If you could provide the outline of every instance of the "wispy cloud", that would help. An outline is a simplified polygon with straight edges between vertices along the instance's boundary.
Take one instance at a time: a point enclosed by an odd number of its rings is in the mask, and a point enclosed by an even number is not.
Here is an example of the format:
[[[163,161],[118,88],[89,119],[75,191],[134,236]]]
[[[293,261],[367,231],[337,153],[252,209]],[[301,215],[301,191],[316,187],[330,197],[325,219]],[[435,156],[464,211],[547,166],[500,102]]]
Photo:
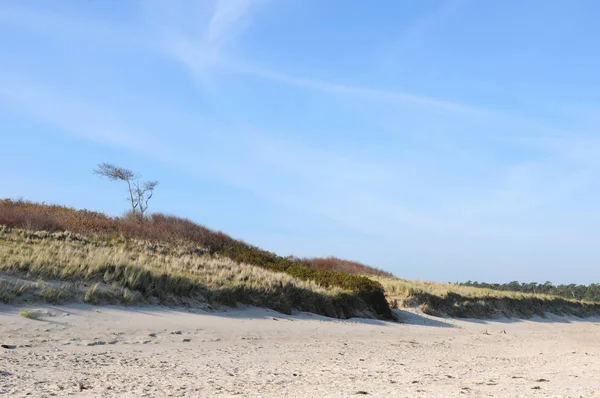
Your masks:
[[[369,160],[361,160],[286,139],[253,129],[227,125],[213,126],[215,130],[194,139],[190,132],[208,126],[201,118],[188,117],[186,131],[179,132],[185,136],[186,146],[171,144],[173,135],[159,129],[142,130],[137,126],[143,121],[133,118],[127,123],[123,122],[124,111],[113,108],[110,104],[96,102],[44,85],[13,77],[0,81],[0,102],[17,112],[42,121],[71,135],[101,144],[122,148],[148,155],[158,160],[226,182],[283,205],[292,205],[300,195],[312,195],[314,201],[324,200],[328,197],[348,196],[356,191],[380,186],[391,183],[393,176],[383,166]],[[144,102],[129,106],[126,112],[143,116]],[[203,155],[200,160],[196,160],[197,147],[203,148]],[[151,121],[144,126],[152,125],[153,116],[145,115]]]
[[[135,125],[127,125],[121,119],[120,112],[105,104],[101,104],[45,86],[14,78],[1,82],[0,101],[8,102],[20,112],[56,127],[69,134],[88,140],[145,154],[157,160],[240,188],[279,206],[323,218],[365,234],[388,238],[395,236],[398,228],[415,228],[422,231],[447,230],[450,226],[442,226],[444,222],[405,207],[386,198],[387,188],[398,183],[397,175],[389,170],[387,165],[370,159],[363,159],[317,148],[298,141],[283,138],[246,128],[241,131],[233,131],[225,126],[213,133],[212,140],[199,139],[198,143],[188,141],[188,146],[170,145],[169,134],[162,131],[145,130],[141,134]],[[192,131],[202,125],[201,119],[187,126]],[[197,146],[202,146],[203,156],[197,161]],[[138,113],[132,108],[127,111]]]
[[[511,230],[515,217],[521,217],[532,209],[565,199],[578,190],[585,189],[595,179],[589,164],[597,165],[592,149],[600,146],[597,140],[546,141],[549,150],[556,152],[567,161],[576,161],[579,166],[571,170],[551,163],[533,163],[510,165],[499,172],[497,176],[468,197],[448,195],[447,204],[428,214],[403,204],[403,196],[397,197],[390,188],[403,182],[405,176],[417,172],[418,178],[431,178],[419,163],[405,162],[402,167],[371,160],[361,160],[272,135],[254,129],[222,126],[214,132],[210,142],[199,140],[205,153],[200,163],[195,161],[195,150],[170,146],[164,132],[144,130],[142,134],[133,126],[124,125],[118,112],[108,104],[99,104],[21,79],[13,78],[0,82],[0,98],[23,112],[81,138],[144,153],[157,159],[233,185],[282,206],[317,215],[358,231],[385,238],[397,236],[399,228],[442,235],[479,236],[511,236],[518,232]],[[201,128],[203,122],[190,118],[187,129]],[[517,233],[530,236],[547,232],[522,230]],[[439,170],[429,184],[435,184],[442,177]],[[143,114],[132,108],[127,112]],[[226,147],[229,156],[222,155]]]
[[[443,24],[468,4],[469,0],[444,0],[441,5],[434,9],[417,18],[404,28],[395,39],[390,41],[386,47],[387,50],[383,57],[385,62],[397,61],[398,55],[405,55],[406,50],[417,47],[422,46],[427,36],[438,31]]]
[[[253,11],[267,0],[219,0],[203,3],[200,7],[195,3],[196,7],[191,6],[190,2],[178,0],[168,4],[169,12],[160,12],[166,6],[162,3],[156,9],[156,3],[142,3],[144,14],[151,16],[150,23],[158,30],[162,51],[168,56],[181,63],[202,87],[213,86],[214,73],[221,71],[224,66],[230,63],[227,51],[227,46],[242,34],[245,29],[250,26]]]
[[[467,112],[481,115],[492,114],[492,112],[487,110],[455,102],[441,100],[434,98],[396,91],[391,91],[367,87],[334,83],[322,80],[285,74],[264,69],[247,67],[237,67],[236,71],[241,74],[245,74],[263,78],[288,85],[311,89],[331,94],[352,96],[366,100],[376,100],[391,101],[414,104],[458,112]]]
[[[207,29],[207,41],[223,43],[227,40],[231,40],[243,30],[243,24],[248,25],[249,23],[247,19],[250,15],[253,7],[265,1],[263,0],[217,0],[214,11]]]
[[[126,66],[138,71],[152,56],[159,60],[157,74],[165,80],[144,92],[132,91],[127,100],[118,97],[118,88],[106,89],[104,98],[73,86],[72,91],[39,77],[53,74],[40,68],[38,77],[22,72],[0,77],[0,100],[6,107],[87,140],[140,153],[188,173],[228,184],[286,212],[310,216],[386,243],[377,246],[392,253],[397,244],[407,250],[419,250],[422,256],[473,251],[478,243],[493,245],[496,239],[511,243],[518,239],[540,245],[545,242],[596,242],[600,237],[590,226],[559,212],[563,204],[597,193],[600,142],[595,136],[597,120],[591,118],[585,127],[572,123],[556,124],[535,115],[524,117],[509,111],[390,89],[295,75],[293,70],[286,73],[252,59],[242,59],[236,51],[244,40],[243,33],[250,29],[265,1],[223,0],[212,2],[139,2],[143,9],[129,24],[85,19],[77,15],[0,4],[0,21],[8,25],[79,44],[95,55],[97,42],[110,51],[110,46],[149,52]],[[197,98],[172,105],[162,97],[172,72],[178,85],[189,87],[183,70],[198,82],[201,95],[212,85],[218,88],[222,72],[274,84],[279,89],[299,88],[322,94],[319,104],[351,103],[365,119],[364,131],[360,131],[362,143],[368,145],[371,137],[387,150],[365,154],[351,149],[319,146],[319,139],[289,138],[308,136],[302,132],[283,133],[268,123],[252,125],[227,114],[216,122],[199,109]],[[406,137],[408,129],[424,138],[415,146],[380,132],[382,120],[389,117],[387,131]],[[416,31],[427,30],[449,11],[444,8]],[[170,116],[167,107],[183,106]],[[93,81],[93,67],[85,73]],[[336,132],[341,143],[346,132]],[[493,157],[503,150],[502,160]],[[155,99],[147,97],[155,89]],[[544,218],[552,214],[552,223]],[[154,99],[160,104],[148,105]],[[591,214],[588,221],[599,217]]]
[[[171,6],[171,13],[166,13],[159,10],[148,10],[152,3],[145,3],[145,14],[158,15],[158,19],[153,19],[153,24],[160,27],[164,52],[187,68],[191,75],[204,86],[211,86],[214,82],[214,73],[222,72],[257,77],[281,84],[313,90],[336,95],[349,96],[366,100],[380,100],[414,104],[449,111],[462,113],[466,112],[483,116],[491,114],[489,110],[453,101],[443,100],[416,94],[333,82],[276,71],[259,65],[256,61],[241,59],[228,52],[228,47],[252,25],[252,15],[268,0],[217,0],[212,9],[208,8],[197,10],[185,6],[186,3],[176,2],[179,6]],[[193,23],[193,28],[188,27]]]
[[[117,146],[133,150],[140,150],[139,142],[147,142],[149,148],[153,144],[147,137],[122,128],[121,124],[108,110],[103,110],[80,99],[73,99],[52,89],[33,84],[27,80],[18,80],[13,75],[10,79],[0,80],[0,99],[6,102],[18,112],[25,113],[79,137],[99,143]]]
[[[350,96],[367,100],[395,101],[455,112],[476,114],[482,116],[493,114],[491,110],[457,102],[408,93],[334,82],[280,72],[261,66],[254,61],[243,60],[228,52],[228,47],[251,26],[253,13],[269,0],[217,0],[213,2],[199,3],[182,0],[176,0],[167,4],[159,1],[141,2],[141,13],[148,22],[142,25],[124,26],[105,21],[91,20],[64,13],[23,7],[0,5],[0,20],[9,24],[46,33],[61,34],[70,40],[91,40],[108,45],[133,48],[162,54],[180,63],[203,88],[215,85],[215,73],[222,72],[258,77],[282,84],[299,87],[336,95]]]

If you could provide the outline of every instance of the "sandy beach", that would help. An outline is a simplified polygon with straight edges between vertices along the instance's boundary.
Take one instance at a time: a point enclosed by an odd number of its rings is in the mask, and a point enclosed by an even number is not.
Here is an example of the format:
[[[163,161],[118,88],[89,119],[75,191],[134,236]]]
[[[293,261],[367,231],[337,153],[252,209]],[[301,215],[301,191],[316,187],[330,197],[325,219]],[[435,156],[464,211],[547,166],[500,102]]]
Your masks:
[[[205,397],[218,396],[279,397],[348,397],[358,395],[412,397],[467,397],[585,397],[600,396],[600,319],[577,319],[553,317],[548,319],[480,321],[433,318],[413,311],[400,311],[404,324],[362,319],[336,320],[308,314],[283,315],[272,311],[254,308],[207,312],[151,307],[138,308],[79,306],[35,306],[41,319],[29,319],[20,315],[21,307],[0,306],[0,334],[3,347],[0,351],[0,393],[7,396],[156,397]]]

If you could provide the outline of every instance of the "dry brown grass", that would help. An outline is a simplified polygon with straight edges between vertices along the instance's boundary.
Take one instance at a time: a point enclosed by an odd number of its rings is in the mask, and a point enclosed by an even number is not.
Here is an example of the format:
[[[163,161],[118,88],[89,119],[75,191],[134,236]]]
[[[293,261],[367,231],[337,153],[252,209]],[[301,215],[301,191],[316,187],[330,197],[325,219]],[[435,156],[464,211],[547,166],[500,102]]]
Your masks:
[[[186,219],[162,214],[153,214],[142,223],[136,217],[126,216],[121,218],[117,217],[113,218],[99,212],[84,210],[78,210],[64,206],[30,202],[21,200],[1,199],[0,204],[0,224],[8,228],[15,228],[32,231],[40,231],[57,232],[68,231],[87,236],[96,235],[106,239],[119,239],[123,237],[156,242],[184,245],[200,246],[213,251],[232,245],[246,245],[236,240],[221,232],[211,230]]]
[[[595,315],[600,313],[600,305],[545,295],[492,290],[451,284],[405,280],[391,277],[383,271],[355,262],[334,258],[293,260],[268,252],[184,219],[155,213],[143,223],[131,218],[111,218],[101,213],[22,201],[0,200],[0,273],[0,302],[39,300],[54,302],[77,300],[93,303],[114,302],[129,304],[140,302],[161,302],[167,304],[194,304],[203,303],[235,305],[239,303],[263,306],[286,312],[296,309],[342,318],[359,315],[376,315],[388,317],[389,309],[382,293],[384,289],[387,300],[402,306],[421,306],[427,313],[460,317],[491,317],[499,315],[525,317],[552,312],[558,314]]]
[[[445,296],[449,293],[458,294],[465,297],[506,297],[518,299],[528,297],[548,298],[553,296],[523,293],[508,291],[501,291],[471,287],[450,283],[444,283],[425,281],[409,280],[397,278],[373,277],[383,285],[387,296],[399,298],[408,298],[420,293],[426,293],[438,296]]]
[[[41,312],[30,308],[25,308],[20,311],[20,316],[30,319],[34,320],[38,320],[41,318],[42,314]]]
[[[527,318],[534,316],[543,316],[547,313],[552,313],[558,315],[570,315],[583,316],[600,315],[600,304],[596,303],[566,299],[557,296],[494,290],[463,286],[457,284],[407,280],[398,278],[390,278],[374,277],[384,288],[386,296],[393,306],[410,307],[418,306],[426,313],[431,315],[460,317],[485,318],[500,316]]]
[[[112,218],[101,213],[85,210],[79,210],[57,205],[51,205],[6,199],[0,201],[0,225],[41,233],[45,231],[56,232],[70,231],[82,235],[96,243],[128,244],[136,240],[150,242],[159,253],[178,255],[183,251],[196,254],[207,253],[231,260],[236,263],[251,264],[262,268],[270,272],[285,272],[296,280],[312,281],[325,288],[340,287],[356,300],[360,309],[366,303],[372,312],[379,317],[390,319],[392,315],[380,284],[364,276],[342,272],[336,272],[322,269],[314,270],[309,265],[287,257],[283,257],[235,239],[221,232],[214,231],[185,219],[161,214],[153,214],[141,220],[137,217]],[[349,313],[346,308],[342,313]]]
[[[110,303],[130,304],[153,303],[204,306],[249,304],[270,308],[287,313],[294,309],[335,317],[366,316],[373,315],[368,304],[356,295],[337,287],[323,287],[310,280],[299,279],[287,274],[233,261],[226,257],[200,250],[168,244],[158,244],[145,241],[87,237],[73,233],[15,230],[0,226],[0,302],[33,302],[40,301],[58,303],[69,301],[81,301],[93,304]],[[424,312],[434,315],[482,318],[502,315],[526,318],[535,315],[543,316],[546,312],[584,316],[600,314],[600,305],[545,295],[500,291],[449,284],[384,277],[373,277],[384,287],[387,300],[401,306],[420,306]]]
[[[282,272],[274,272],[255,266],[237,263],[225,257],[139,241],[115,242],[94,238],[89,238],[66,232],[54,232],[12,230],[0,227],[0,271],[5,274],[0,283],[5,285],[1,298],[4,302],[42,299],[53,302],[77,300],[94,304],[109,303],[160,302],[164,304],[224,304],[228,305],[247,304],[262,306],[288,313],[294,309],[343,318],[355,315],[368,315],[368,306],[355,296],[336,287],[324,288],[313,282],[300,280]]]

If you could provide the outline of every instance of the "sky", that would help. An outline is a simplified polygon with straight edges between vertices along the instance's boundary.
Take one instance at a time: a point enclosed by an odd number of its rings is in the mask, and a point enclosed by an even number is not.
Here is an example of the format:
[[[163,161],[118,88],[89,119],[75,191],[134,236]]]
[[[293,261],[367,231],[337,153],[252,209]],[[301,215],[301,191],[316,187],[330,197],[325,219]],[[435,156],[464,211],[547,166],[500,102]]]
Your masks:
[[[92,174],[99,162],[113,163],[160,181],[149,210],[181,216],[282,255],[343,257],[385,269],[403,278],[452,282],[457,281],[587,283],[600,282],[600,48],[599,1],[483,1],[469,0],[423,1],[269,0],[117,0],[95,1],[59,0],[0,0],[0,196],[67,205],[121,215],[127,208],[125,186]]]

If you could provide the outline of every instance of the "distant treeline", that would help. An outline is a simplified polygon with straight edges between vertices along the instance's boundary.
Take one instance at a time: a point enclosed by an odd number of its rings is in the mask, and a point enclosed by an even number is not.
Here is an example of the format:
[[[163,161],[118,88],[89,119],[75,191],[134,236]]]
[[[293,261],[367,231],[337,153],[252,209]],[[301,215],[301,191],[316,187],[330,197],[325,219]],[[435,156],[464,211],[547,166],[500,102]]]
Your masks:
[[[495,290],[521,292],[526,293],[548,294],[562,297],[572,299],[594,301],[600,302],[600,284],[580,285],[573,284],[565,285],[553,285],[550,281],[540,284],[535,282],[527,283],[521,283],[514,281],[504,284],[467,281],[466,283],[459,283],[460,285],[491,289]]]

